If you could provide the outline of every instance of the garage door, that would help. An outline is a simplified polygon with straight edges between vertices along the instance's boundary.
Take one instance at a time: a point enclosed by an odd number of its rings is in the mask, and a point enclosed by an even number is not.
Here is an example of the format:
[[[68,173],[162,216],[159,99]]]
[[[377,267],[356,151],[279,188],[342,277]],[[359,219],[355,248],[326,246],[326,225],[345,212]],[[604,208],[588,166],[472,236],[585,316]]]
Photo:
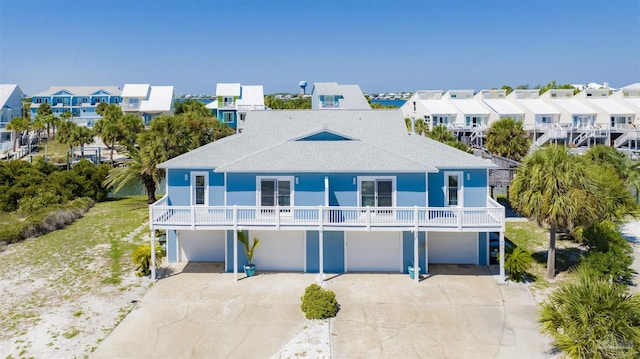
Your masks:
[[[179,244],[181,248],[181,261],[199,261],[224,262],[225,248],[225,231],[179,231]]]
[[[305,249],[305,233],[302,231],[250,231],[251,240],[255,237],[260,238],[260,244],[255,251],[253,263],[255,263],[258,270],[291,271],[304,271]]]
[[[477,264],[477,246],[476,233],[438,233],[430,232],[428,240],[428,255],[429,263],[471,264]]]
[[[402,259],[400,234],[396,232],[346,232],[346,265],[347,271],[366,271],[389,272],[400,272]]]

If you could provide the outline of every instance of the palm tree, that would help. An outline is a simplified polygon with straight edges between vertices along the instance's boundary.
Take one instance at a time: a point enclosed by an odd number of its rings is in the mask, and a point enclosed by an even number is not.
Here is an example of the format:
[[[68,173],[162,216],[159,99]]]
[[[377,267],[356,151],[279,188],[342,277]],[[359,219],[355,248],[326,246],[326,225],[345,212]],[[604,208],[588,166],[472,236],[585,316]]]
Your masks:
[[[528,133],[524,129],[521,122],[507,117],[493,123],[487,131],[485,145],[488,151],[493,154],[514,160],[519,161],[529,152],[530,140]]]
[[[566,285],[552,293],[546,301],[541,304],[538,314],[542,332],[553,338],[555,346],[572,358],[631,358],[640,356],[640,296],[625,293],[624,287],[602,278],[596,271],[590,270],[583,266],[577,268],[577,281]]]
[[[522,166],[518,170],[509,190],[511,206],[520,213],[536,220],[539,225],[548,225],[550,236],[547,263],[547,278],[555,278],[555,245],[557,229],[572,229],[575,225],[591,223],[604,219],[618,219],[630,210],[628,199],[630,195],[626,189],[620,187],[620,180],[610,171],[603,171],[601,167],[594,166],[591,162],[570,154],[564,146],[549,146],[535,152],[525,158]]]
[[[41,137],[41,133],[46,127],[46,123],[45,119],[41,116],[37,116],[32,124],[32,128],[35,132],[36,131],[38,142],[39,145],[40,143]]]
[[[27,118],[21,117],[15,117],[6,125],[6,129],[10,130],[14,132],[14,141],[13,150],[16,151],[16,146],[19,135],[21,133],[28,130],[31,126],[31,122]]]
[[[428,127],[427,123],[424,119],[420,118],[415,120],[415,133],[421,135],[426,135],[428,132]]]
[[[38,116],[43,119],[47,126],[47,137],[49,137],[50,122],[50,118],[54,117],[53,116],[50,104],[48,103],[43,103],[38,106],[38,108],[36,112],[36,119]]]
[[[96,112],[101,114],[102,118],[95,123],[94,129],[104,142],[110,149],[110,161],[113,165],[113,153],[116,143],[124,136],[120,122],[123,116],[121,109],[116,105],[112,104],[108,105],[105,103],[100,103],[96,109]]]
[[[131,181],[139,181],[144,185],[148,196],[148,204],[152,204],[156,202],[155,191],[161,180],[164,176],[165,172],[160,170],[156,167],[158,163],[153,157],[146,155],[134,147],[131,147],[127,154],[131,158],[125,165],[117,167],[111,169],[103,184],[106,188],[114,186],[114,192],[118,192],[125,184]]]
[[[76,126],[72,132],[71,137],[71,146],[80,146],[81,150],[81,156],[84,157],[84,144],[90,144],[94,141],[93,134],[92,130],[84,126]]]
[[[440,125],[436,125],[428,134],[427,132],[427,136],[437,141],[442,142],[451,141],[455,141],[456,139],[449,129],[448,130],[446,126]]]

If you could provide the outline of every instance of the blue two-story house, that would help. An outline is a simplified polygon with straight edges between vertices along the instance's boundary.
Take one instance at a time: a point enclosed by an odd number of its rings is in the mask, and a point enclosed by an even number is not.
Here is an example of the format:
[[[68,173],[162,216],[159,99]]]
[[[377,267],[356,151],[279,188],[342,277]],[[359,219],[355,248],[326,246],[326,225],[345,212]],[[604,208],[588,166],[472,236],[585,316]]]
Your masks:
[[[223,262],[227,271],[236,273],[247,262],[244,253],[238,249],[237,231],[246,231],[249,238],[258,237],[261,242],[253,258],[258,271],[292,271],[321,273],[368,272],[406,272],[409,265],[420,262],[423,274],[431,263],[489,264],[489,232],[498,232],[504,249],[504,208],[488,197],[488,173],[491,163],[427,138],[407,133],[401,112],[397,110],[348,110],[340,111],[303,110],[299,111],[253,111],[247,114],[244,132],[217,141],[160,164],[167,172],[167,195],[150,207],[151,229],[167,229],[167,254],[169,262],[192,261]]]
[[[249,111],[260,110],[265,110],[263,85],[242,85],[239,83],[218,83],[216,86],[216,99],[206,106],[219,121],[234,129],[240,131],[244,126],[246,115]]]
[[[55,86],[32,96],[32,103],[30,108],[31,120],[35,119],[39,106],[44,103],[48,103],[51,107],[53,115],[58,117],[66,112],[70,112],[72,116],[70,119],[79,125],[91,127],[101,116],[95,112],[96,108],[99,103],[117,104],[119,105],[122,101],[120,88],[116,86],[77,86],[63,87]]]

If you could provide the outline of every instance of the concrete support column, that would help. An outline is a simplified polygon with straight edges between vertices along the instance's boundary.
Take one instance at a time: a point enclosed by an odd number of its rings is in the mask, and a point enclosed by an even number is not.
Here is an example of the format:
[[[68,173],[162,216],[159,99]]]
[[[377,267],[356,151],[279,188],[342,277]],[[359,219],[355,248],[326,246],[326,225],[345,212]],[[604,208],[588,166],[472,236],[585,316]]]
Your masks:
[[[414,282],[417,283],[419,282],[420,271],[419,260],[419,231],[416,229],[414,229],[414,261],[413,259],[414,265],[413,264],[414,274]]]
[[[152,227],[151,232],[150,252],[151,262],[151,274],[150,278],[152,281],[156,279],[156,261],[155,240],[155,231]]]
[[[429,232],[425,232],[425,274],[428,274],[429,272],[429,255],[428,257],[429,251],[428,238]]]
[[[233,265],[234,281],[237,282],[238,280],[238,247],[237,243],[238,241],[238,230],[236,226],[233,231],[234,232],[233,241]]]
[[[320,230],[319,233],[319,272],[321,280],[324,281],[324,263],[323,246],[323,230]]]
[[[499,234],[499,271],[500,281],[503,282],[505,281],[505,271],[504,264],[505,258],[504,259],[505,252],[505,248],[504,233],[502,230]]]

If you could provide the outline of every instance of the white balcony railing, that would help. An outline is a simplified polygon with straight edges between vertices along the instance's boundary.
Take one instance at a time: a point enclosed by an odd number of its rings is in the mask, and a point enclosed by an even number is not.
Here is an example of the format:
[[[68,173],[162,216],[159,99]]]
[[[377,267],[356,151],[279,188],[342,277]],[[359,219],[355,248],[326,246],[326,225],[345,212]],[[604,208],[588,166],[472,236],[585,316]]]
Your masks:
[[[250,206],[170,206],[165,197],[150,207],[151,227],[161,229],[228,229],[241,228],[294,229],[367,230],[387,230],[391,229],[406,230],[416,229],[423,230],[458,231],[499,231],[504,230],[505,209],[492,199],[487,199],[487,207],[330,207],[326,206],[308,207],[272,207]]]

